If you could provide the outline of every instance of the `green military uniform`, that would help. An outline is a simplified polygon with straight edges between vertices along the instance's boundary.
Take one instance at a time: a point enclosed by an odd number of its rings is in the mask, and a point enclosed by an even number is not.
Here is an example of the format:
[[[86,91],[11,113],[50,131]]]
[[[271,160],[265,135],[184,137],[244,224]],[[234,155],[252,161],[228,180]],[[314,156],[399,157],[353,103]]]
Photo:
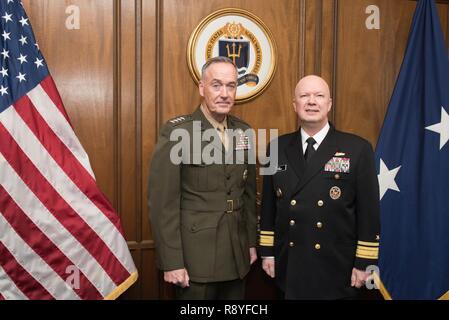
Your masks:
[[[254,164],[248,164],[248,156],[254,147],[246,138],[244,131],[250,128],[248,124],[235,117],[228,115],[227,126],[229,130],[239,130],[240,135],[228,151],[236,159],[239,152],[243,160],[239,163],[224,164],[225,151],[217,132],[206,118],[199,107],[193,114],[176,118],[167,122],[162,129],[152,160],[149,181],[149,193],[148,202],[152,227],[156,243],[156,249],[159,268],[164,271],[186,268],[191,282],[204,284],[243,279],[250,269],[249,247],[256,247],[257,239],[255,201],[256,184]],[[188,150],[179,151],[179,141],[170,141],[170,134],[181,132],[188,133]],[[209,164],[198,156],[203,152],[223,152],[219,156],[224,161],[219,164]],[[195,148],[193,139],[199,140],[206,129],[215,130],[209,141],[203,141]],[[181,164],[174,164],[170,159],[171,150],[177,150],[176,155],[182,155],[183,160]]]

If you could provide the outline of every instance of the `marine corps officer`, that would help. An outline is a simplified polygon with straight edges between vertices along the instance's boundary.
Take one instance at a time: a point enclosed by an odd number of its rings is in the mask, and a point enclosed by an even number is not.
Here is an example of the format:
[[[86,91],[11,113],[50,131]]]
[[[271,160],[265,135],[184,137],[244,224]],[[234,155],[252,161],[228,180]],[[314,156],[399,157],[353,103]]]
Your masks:
[[[299,119],[300,127],[298,131],[281,136],[277,139],[278,147],[278,155],[270,155],[270,159],[278,156],[278,168],[274,175],[264,177],[261,217],[260,253],[263,258],[262,265],[267,274],[273,277],[287,299],[336,299],[357,298],[357,289],[363,285],[369,274],[366,270],[367,266],[377,264],[379,241],[379,198],[373,151],[369,142],[355,135],[338,131],[329,123],[328,114],[332,105],[329,87],[323,79],[317,76],[307,76],[299,81],[295,89],[294,107]]]
[[[192,114],[170,120],[163,127],[152,160],[149,179],[149,195],[148,200],[151,224],[155,238],[158,266],[164,273],[164,280],[177,285],[176,296],[180,299],[244,299],[245,277],[256,258],[257,231],[256,226],[255,195],[256,190],[255,165],[249,163],[248,156],[254,146],[245,131],[250,128],[248,124],[229,114],[234,104],[237,87],[237,70],[231,59],[224,57],[217,57],[208,60],[202,69],[202,76],[199,86],[199,93],[202,98],[201,106]],[[174,162],[172,150],[180,143],[170,137],[179,132],[187,133],[188,139],[183,146],[181,163]],[[216,161],[212,162],[204,158],[205,154],[213,156]],[[230,156],[235,161],[224,161]],[[239,154],[243,160],[238,163]]]

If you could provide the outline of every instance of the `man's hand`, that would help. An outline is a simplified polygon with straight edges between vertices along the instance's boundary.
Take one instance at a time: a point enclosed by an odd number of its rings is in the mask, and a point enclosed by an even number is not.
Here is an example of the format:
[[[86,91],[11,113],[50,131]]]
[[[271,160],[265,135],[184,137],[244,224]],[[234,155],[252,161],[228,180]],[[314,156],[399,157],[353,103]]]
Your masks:
[[[189,278],[187,270],[184,268],[185,269],[180,269],[169,271],[165,271],[164,274],[164,280],[169,283],[171,283],[179,286],[183,288],[188,287],[189,287]]]
[[[266,257],[268,258],[263,258],[262,265],[263,270],[272,278],[276,277],[275,276],[275,261],[274,257]]]
[[[367,279],[370,275],[370,273],[353,268],[351,278],[351,285],[352,287],[361,288],[365,283]]]
[[[251,247],[249,250],[250,256],[250,264],[252,265],[257,259],[257,252],[255,247]]]

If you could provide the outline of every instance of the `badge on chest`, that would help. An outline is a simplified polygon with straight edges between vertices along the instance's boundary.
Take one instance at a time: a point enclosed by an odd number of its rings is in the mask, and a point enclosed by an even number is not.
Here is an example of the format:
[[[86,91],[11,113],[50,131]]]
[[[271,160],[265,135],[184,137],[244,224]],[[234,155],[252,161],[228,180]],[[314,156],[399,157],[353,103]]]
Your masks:
[[[237,151],[242,150],[250,150],[251,148],[250,140],[248,136],[240,129],[237,129],[237,133],[235,150]]]
[[[334,157],[333,157],[325,164],[324,171],[329,172],[349,173],[350,171],[350,158],[346,157],[345,158],[345,153],[337,152]]]
[[[330,190],[329,192],[330,198],[334,200],[338,200],[341,196],[342,193],[340,188],[336,186],[333,186]]]

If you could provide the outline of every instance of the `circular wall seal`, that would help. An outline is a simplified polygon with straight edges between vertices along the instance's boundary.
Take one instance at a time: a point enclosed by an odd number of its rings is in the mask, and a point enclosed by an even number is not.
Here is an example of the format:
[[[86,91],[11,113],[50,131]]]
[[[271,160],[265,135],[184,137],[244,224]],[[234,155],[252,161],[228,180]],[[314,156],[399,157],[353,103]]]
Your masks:
[[[189,69],[194,80],[198,83],[201,76],[201,68],[208,59],[218,56],[227,56],[238,66],[238,85],[236,103],[246,102],[260,95],[268,86],[272,80],[276,69],[277,57],[277,50],[272,34],[260,18],[245,10],[234,8],[227,8],[216,11],[204,18],[191,34],[188,44],[187,57]]]

